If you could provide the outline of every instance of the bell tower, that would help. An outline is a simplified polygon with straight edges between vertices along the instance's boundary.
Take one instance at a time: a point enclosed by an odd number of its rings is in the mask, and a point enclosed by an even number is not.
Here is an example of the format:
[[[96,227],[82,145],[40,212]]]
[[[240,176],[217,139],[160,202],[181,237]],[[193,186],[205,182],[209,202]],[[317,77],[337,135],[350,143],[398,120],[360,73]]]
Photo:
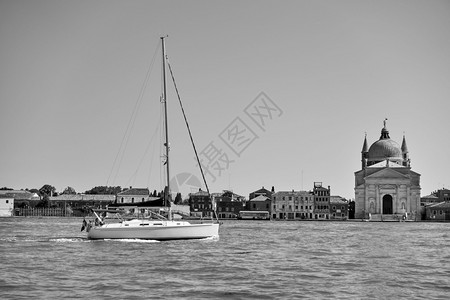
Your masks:
[[[361,153],[362,170],[363,169],[365,169],[367,165],[368,152],[367,139],[367,134],[365,134],[365,136],[363,146]]]
[[[403,162],[402,165],[406,167],[410,168],[410,162],[409,153],[406,142],[405,135],[403,135],[403,139],[401,147],[402,153]]]

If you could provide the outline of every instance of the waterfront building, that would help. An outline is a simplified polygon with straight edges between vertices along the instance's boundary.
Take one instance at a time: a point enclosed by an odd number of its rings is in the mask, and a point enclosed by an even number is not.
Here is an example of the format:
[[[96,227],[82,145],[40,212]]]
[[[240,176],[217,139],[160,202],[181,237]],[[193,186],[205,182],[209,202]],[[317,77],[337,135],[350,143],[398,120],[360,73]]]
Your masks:
[[[231,191],[226,190],[221,194],[214,196],[214,202],[216,206],[218,217],[222,219],[228,219],[233,218],[233,219],[238,217],[240,211],[244,210],[246,204],[245,197],[234,193]]]
[[[199,191],[195,193],[189,193],[189,197],[188,201],[190,209],[191,214],[195,216],[202,217],[213,217],[213,202],[212,198],[209,194],[209,193],[200,189],[199,190]]]
[[[14,205],[14,199],[15,198],[11,197],[0,195],[0,217],[10,217],[13,215]]]
[[[439,202],[450,201],[450,190],[448,189],[443,188],[438,190],[433,193],[437,198],[438,196]]]
[[[340,196],[330,196],[330,220],[347,220],[349,217],[349,202],[344,198]]]
[[[117,194],[117,199],[116,203],[120,204],[131,203],[145,202],[151,200],[159,199],[161,197],[154,197],[150,200],[150,192],[148,188],[134,188],[130,187],[130,188],[123,191]]]
[[[271,198],[268,197],[263,195],[260,195],[247,201],[245,208],[246,210],[251,211],[270,211],[271,203]]]
[[[438,203],[429,205],[425,207],[426,215],[426,220],[439,221],[450,221],[450,200]]]
[[[63,211],[64,216],[84,216],[90,213],[90,208],[106,208],[116,200],[116,195],[108,194],[61,194],[61,195],[49,197],[49,205],[50,207],[59,209]]]
[[[372,144],[369,149],[367,142],[367,135],[364,139],[363,146],[361,153],[361,170],[355,172],[355,218],[367,218],[370,216],[372,220],[383,220],[396,219],[400,216],[404,216],[411,220],[420,220],[420,174],[411,170],[409,153],[404,135],[401,147],[394,141],[390,139],[389,132],[386,126],[386,119],[381,132],[380,139]]]
[[[330,186],[326,188],[322,186],[322,182],[314,182],[313,195],[314,193],[314,209],[315,219],[322,220],[326,220],[330,219]]]
[[[442,220],[443,216],[440,214],[446,211],[446,205],[441,203],[450,202],[450,190],[442,188],[444,189],[437,190],[433,192],[429,195],[422,197],[420,201],[422,219],[427,220]],[[440,203],[442,205],[436,205]],[[445,220],[445,215],[444,218]]]
[[[443,201],[438,198],[435,194],[432,194],[421,197],[420,203],[421,201],[421,206],[426,206],[432,204],[443,202]]]
[[[40,199],[39,195],[36,194],[25,190],[0,190],[0,196],[3,197],[13,198],[14,200],[14,204],[15,208],[19,208],[32,207],[38,203]]]
[[[274,188],[273,186],[271,192],[263,187],[262,188],[249,194],[249,200],[250,200],[259,196],[264,196],[271,199],[272,195],[274,192]]]
[[[314,196],[312,192],[304,191],[293,191],[279,191],[272,194],[271,219],[276,220],[292,220],[311,219],[313,218],[314,204]]]
[[[421,197],[420,202],[420,212],[421,218],[422,220],[426,220],[426,207],[428,207],[428,206],[442,202],[439,199],[436,195],[432,193],[432,194]]]

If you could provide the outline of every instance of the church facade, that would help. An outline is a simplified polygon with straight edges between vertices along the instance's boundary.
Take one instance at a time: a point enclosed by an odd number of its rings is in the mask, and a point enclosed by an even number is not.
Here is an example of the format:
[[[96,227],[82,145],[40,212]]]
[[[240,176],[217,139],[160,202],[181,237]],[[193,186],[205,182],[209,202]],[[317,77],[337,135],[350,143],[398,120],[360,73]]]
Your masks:
[[[410,163],[409,153],[404,135],[401,147],[394,141],[390,139],[385,119],[381,134],[380,139],[368,147],[366,135],[361,153],[361,170],[355,172],[355,218],[368,219],[383,221],[392,220],[420,220],[420,174],[412,171]]]

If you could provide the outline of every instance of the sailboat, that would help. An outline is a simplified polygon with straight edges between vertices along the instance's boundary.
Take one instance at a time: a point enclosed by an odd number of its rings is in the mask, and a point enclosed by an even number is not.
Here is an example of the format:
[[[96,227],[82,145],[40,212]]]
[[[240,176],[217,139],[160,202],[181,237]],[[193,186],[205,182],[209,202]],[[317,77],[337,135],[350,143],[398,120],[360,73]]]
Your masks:
[[[161,240],[199,239],[215,237],[219,237],[219,224],[217,220],[208,220],[207,222],[193,223],[183,220],[174,220],[172,215],[171,206],[172,201],[170,191],[169,162],[169,146],[167,108],[166,79],[166,62],[165,37],[161,37],[162,57],[162,75],[163,87],[161,101],[164,106],[165,138],[164,146],[165,150],[165,162],[167,179],[167,183],[165,196],[168,201],[168,211],[167,218],[157,213],[152,212],[151,215],[157,218],[137,218],[129,220],[123,219],[118,210],[106,209],[108,210],[92,210],[96,220],[87,222],[84,219],[82,229],[86,228],[88,239],[138,239]],[[114,223],[105,223],[103,217],[106,213],[115,214],[119,221]],[[206,187],[209,192],[197,153],[193,144],[195,152]],[[188,128],[192,143],[193,139],[188,125]],[[184,116],[187,126],[187,120],[185,114]],[[182,108],[183,114],[185,110]]]

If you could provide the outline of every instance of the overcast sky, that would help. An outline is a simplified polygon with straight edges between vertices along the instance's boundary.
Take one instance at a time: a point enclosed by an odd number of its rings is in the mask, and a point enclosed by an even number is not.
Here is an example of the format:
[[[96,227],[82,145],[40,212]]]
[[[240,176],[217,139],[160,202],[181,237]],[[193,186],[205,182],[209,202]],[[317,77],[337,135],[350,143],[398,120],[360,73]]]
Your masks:
[[[160,116],[161,74],[160,36],[168,35],[166,42],[167,51],[198,150],[210,173],[207,177],[211,193],[229,189],[247,197],[249,193],[262,187],[284,190],[311,190],[315,181],[331,186],[332,194],[354,199],[354,173],[361,168],[361,150],[366,132],[369,145],[378,140],[385,117],[392,139],[400,144],[405,133],[413,170],[421,174],[422,197],[443,186],[450,188],[449,119],[450,81],[450,1],[112,1],[26,1],[0,0],[0,186],[18,189],[37,188],[50,183],[60,192],[70,185],[79,193],[100,185],[161,188]],[[168,85],[170,91],[168,96],[170,117],[171,176],[180,180],[174,188],[184,193],[196,187],[195,179],[200,177],[172,85]],[[181,174],[193,174],[190,182]]]

